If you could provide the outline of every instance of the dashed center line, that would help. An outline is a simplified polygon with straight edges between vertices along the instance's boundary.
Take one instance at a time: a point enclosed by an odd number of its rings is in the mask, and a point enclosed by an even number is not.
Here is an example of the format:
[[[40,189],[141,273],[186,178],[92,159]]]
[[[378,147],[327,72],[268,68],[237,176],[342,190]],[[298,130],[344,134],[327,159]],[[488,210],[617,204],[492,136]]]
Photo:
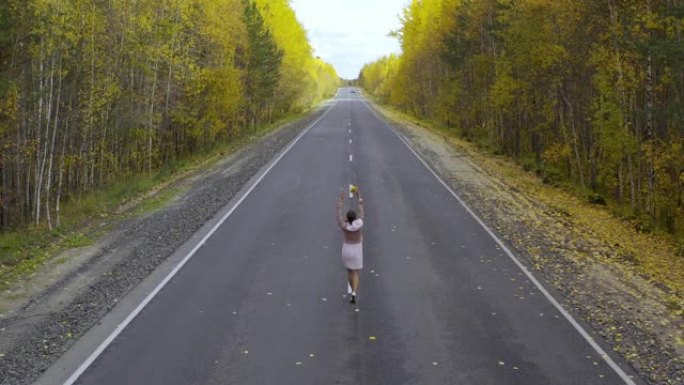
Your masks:
[[[351,153],[349,156],[349,162],[353,162],[353,156]]]
[[[349,143],[352,144],[352,139],[349,139]]]

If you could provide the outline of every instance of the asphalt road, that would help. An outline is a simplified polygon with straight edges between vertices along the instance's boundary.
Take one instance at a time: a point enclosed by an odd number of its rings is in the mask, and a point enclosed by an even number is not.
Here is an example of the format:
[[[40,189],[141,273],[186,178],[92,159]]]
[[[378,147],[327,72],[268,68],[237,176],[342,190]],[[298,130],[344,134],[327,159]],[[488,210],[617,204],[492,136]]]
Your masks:
[[[144,384],[148,385],[227,384],[545,384],[622,384],[626,383],[544,295],[469,212],[384,122],[377,118],[358,93],[343,88],[329,112],[291,148],[180,271],[104,351],[78,380],[78,384]],[[339,257],[342,238],[335,221],[334,202],[340,187],[358,183],[366,201],[365,262],[357,305],[347,303],[345,273]]]

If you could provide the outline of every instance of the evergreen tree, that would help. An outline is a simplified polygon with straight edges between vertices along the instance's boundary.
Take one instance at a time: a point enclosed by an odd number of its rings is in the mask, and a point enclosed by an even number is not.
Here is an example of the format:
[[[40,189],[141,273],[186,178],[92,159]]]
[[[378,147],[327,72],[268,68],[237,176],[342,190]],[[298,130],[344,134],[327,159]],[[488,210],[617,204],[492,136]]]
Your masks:
[[[283,53],[278,47],[266,25],[259,9],[256,3],[250,0],[244,0],[245,5],[243,18],[247,31],[247,49],[245,61],[246,72],[244,85],[246,101],[249,109],[249,118],[253,125],[270,118],[267,108],[273,101],[279,80]]]

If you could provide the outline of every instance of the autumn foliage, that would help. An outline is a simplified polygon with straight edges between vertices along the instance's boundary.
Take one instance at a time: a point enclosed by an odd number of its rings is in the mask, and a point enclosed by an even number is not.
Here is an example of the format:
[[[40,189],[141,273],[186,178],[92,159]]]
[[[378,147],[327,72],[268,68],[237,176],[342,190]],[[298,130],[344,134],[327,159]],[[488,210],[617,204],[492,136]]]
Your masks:
[[[684,229],[684,1],[603,0],[599,1],[535,0],[414,0],[404,9],[402,29],[396,32],[401,41],[403,53],[400,57],[390,56],[368,65],[362,70],[360,81],[365,89],[382,100],[419,117],[439,122],[464,137],[480,143],[495,152],[509,155],[536,172],[548,183],[570,185],[596,203],[613,205],[619,212],[636,219],[644,230],[657,227],[682,235]]]
[[[35,224],[59,225],[60,203],[79,198],[83,193],[130,176],[157,170],[163,166],[249,132],[253,127],[271,122],[289,113],[304,110],[335,91],[339,79],[332,67],[313,56],[306,34],[286,0],[3,0],[0,4],[0,231]]]

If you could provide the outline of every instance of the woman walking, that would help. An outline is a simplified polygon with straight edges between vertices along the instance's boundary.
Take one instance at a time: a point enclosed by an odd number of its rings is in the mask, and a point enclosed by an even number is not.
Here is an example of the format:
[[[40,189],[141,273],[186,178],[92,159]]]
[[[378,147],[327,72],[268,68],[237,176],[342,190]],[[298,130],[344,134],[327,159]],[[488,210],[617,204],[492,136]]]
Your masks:
[[[364,213],[364,209],[363,200],[357,186],[352,186],[352,193],[355,193],[358,201],[358,213],[350,209],[344,217],[342,212],[345,196],[344,190],[341,191],[337,203],[337,220],[343,234],[342,259],[343,263],[347,270],[349,286],[351,287],[351,303],[356,303],[359,283],[359,275],[360,271],[363,267],[363,253],[362,246],[363,236],[362,232]]]

